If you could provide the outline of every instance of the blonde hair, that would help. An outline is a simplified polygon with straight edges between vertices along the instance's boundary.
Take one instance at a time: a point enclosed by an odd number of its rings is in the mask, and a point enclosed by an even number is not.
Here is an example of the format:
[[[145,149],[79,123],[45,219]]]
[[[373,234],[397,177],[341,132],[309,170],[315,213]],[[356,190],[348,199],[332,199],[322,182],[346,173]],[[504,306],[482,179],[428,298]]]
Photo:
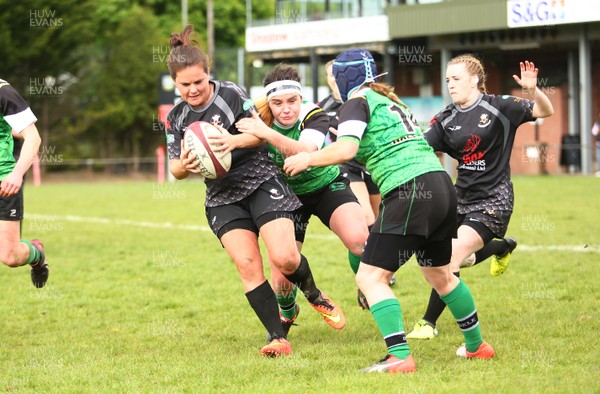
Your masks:
[[[483,66],[481,62],[478,58],[471,54],[464,54],[455,57],[451,59],[448,63],[448,65],[460,64],[464,64],[468,73],[473,76],[476,76],[478,79],[477,86],[480,92],[484,94],[487,94],[485,83],[486,81],[486,75]]]
[[[271,127],[274,121],[274,117],[272,112],[268,104],[267,96],[263,96],[252,100],[257,108],[259,116],[267,126]]]

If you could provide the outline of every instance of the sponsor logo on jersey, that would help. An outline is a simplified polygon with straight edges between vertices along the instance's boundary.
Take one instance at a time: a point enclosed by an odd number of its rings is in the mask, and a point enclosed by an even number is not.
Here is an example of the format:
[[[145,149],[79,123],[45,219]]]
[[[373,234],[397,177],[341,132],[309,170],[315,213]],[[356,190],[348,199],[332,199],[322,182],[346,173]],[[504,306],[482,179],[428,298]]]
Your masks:
[[[488,113],[484,113],[482,114],[481,114],[479,122],[478,127],[482,128],[488,126],[491,122],[491,120]]]
[[[395,145],[414,139],[422,138],[421,136],[417,135],[411,134],[395,140],[390,144]]]
[[[485,151],[479,151],[481,140],[479,136],[475,134],[471,134],[465,145],[463,149],[462,162],[463,160],[464,165],[468,165],[474,162],[482,160],[485,154]]]
[[[470,137],[467,141],[463,149],[466,155],[467,154],[471,154],[476,152],[476,151],[479,147],[481,140],[481,138],[477,135],[473,134],[472,133]]]
[[[478,160],[470,162],[467,164],[463,164],[458,168],[461,169],[482,172],[486,170],[486,161],[484,160]]]
[[[346,190],[346,184],[343,182],[333,182],[335,183],[331,183],[329,186],[330,191],[334,192],[337,191]]]
[[[463,127],[458,125],[456,126],[449,126],[448,129],[452,131],[456,131],[461,129]]]
[[[273,188],[269,190],[269,191],[271,195],[270,196],[272,199],[277,200],[281,199],[284,197],[278,189]]]
[[[242,109],[245,111],[252,110],[255,105],[252,99],[250,98],[249,98],[245,100],[242,105]]]
[[[268,156],[277,166],[282,167],[283,167],[285,160],[285,158],[280,154],[278,155],[274,152],[268,152]],[[286,176],[287,176],[287,174],[283,174]]]

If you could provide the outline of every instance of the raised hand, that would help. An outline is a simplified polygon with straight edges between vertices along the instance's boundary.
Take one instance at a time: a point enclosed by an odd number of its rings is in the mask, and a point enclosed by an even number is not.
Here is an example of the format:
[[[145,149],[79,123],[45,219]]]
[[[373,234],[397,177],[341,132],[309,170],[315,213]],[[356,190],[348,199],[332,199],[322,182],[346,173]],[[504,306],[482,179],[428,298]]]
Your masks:
[[[520,62],[520,67],[521,75],[520,79],[517,75],[513,75],[513,77],[518,84],[524,89],[526,89],[532,95],[535,91],[537,84],[538,69],[535,67],[534,63],[526,60],[525,62]]]

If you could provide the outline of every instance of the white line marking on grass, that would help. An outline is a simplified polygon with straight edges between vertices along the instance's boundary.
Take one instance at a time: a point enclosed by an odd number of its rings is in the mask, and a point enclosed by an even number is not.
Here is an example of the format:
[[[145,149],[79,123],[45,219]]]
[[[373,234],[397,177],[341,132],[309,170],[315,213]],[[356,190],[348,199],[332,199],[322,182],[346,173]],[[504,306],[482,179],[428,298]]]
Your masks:
[[[596,246],[582,245],[539,245],[535,246],[523,245],[518,245],[516,250],[521,251],[533,252],[538,251],[546,250],[547,251],[558,251],[581,252],[600,252],[600,247]]]
[[[123,219],[115,219],[92,217],[86,217],[70,215],[63,216],[55,215],[26,214],[24,218],[28,219],[52,221],[61,220],[71,222],[89,223],[115,225],[124,225],[128,226],[152,228],[165,229],[176,229],[193,231],[212,232],[208,226],[194,225],[187,225],[175,224],[168,222],[161,223],[142,221],[138,221]]]
[[[35,220],[52,221],[61,220],[69,222],[91,223],[113,225],[120,225],[160,229],[169,229],[208,232],[213,232],[208,226],[200,225],[193,225],[175,224],[170,222],[156,223],[158,222],[139,221],[124,219],[116,219],[93,217],[89,217],[70,215],[62,216],[56,215],[34,214],[26,214],[24,218]],[[533,246],[518,244],[517,251],[533,252],[546,250],[547,251],[587,252],[593,252],[600,253],[600,246],[576,245],[539,245]],[[305,237],[315,239],[337,239],[337,236],[333,234],[309,234]]]
[[[93,217],[87,217],[71,215],[62,216],[56,215],[34,214],[25,214],[25,219],[45,221],[55,221],[60,220],[70,222],[89,223],[113,225],[120,225],[160,229],[170,229],[194,231],[207,232],[212,232],[210,227],[202,225],[190,225],[176,224],[169,222],[165,222],[161,223],[144,221],[138,221],[123,219],[116,219]],[[307,234],[307,238],[320,239],[337,239],[337,236],[330,234]]]

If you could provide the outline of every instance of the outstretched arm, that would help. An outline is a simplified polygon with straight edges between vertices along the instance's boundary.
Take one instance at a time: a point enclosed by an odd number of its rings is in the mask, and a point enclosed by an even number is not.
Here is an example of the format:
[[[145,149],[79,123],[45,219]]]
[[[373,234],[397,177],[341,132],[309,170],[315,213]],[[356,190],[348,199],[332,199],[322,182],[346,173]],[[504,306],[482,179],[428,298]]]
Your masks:
[[[235,149],[240,148],[252,148],[263,144],[265,140],[262,140],[253,135],[247,134],[237,134],[233,135],[225,128],[216,124],[214,126],[220,130],[222,134],[216,135],[211,135],[207,136],[207,140],[213,147],[213,151],[220,154],[220,158],[224,157]]]
[[[291,177],[312,166],[324,166],[346,162],[354,158],[358,149],[358,143],[342,139],[333,143],[321,150],[309,153],[303,152],[296,154],[285,159],[283,170]]]
[[[538,71],[533,62],[526,61],[520,63],[521,76],[520,79],[517,75],[513,75],[513,77],[518,84],[530,94],[535,101],[535,105],[533,106],[532,115],[535,118],[545,118],[551,116],[554,112],[553,107],[549,99],[537,86],[537,81]]]
[[[246,135],[251,135],[257,138],[268,142],[272,145],[286,157],[301,152],[309,152],[317,150],[319,148],[313,144],[289,138],[266,125],[259,117],[257,113],[253,113],[252,117],[241,119],[235,124],[239,131]]]

